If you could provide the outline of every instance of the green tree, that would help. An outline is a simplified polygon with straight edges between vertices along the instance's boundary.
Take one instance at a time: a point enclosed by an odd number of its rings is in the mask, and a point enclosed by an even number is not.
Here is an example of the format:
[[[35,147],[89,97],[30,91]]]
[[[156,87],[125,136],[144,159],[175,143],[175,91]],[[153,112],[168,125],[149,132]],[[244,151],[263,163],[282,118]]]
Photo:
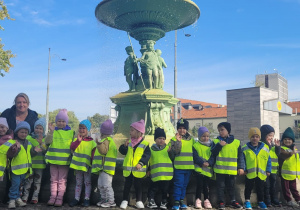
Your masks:
[[[4,44],[1,43],[2,39],[0,37],[0,76],[4,77],[2,76],[4,76],[3,70],[5,72],[9,72],[10,68],[14,66],[10,63],[10,59],[16,56],[9,50],[3,50]],[[11,20],[15,20],[11,18],[10,17],[7,10],[6,6],[4,4],[3,0],[0,0],[0,20],[8,19]],[[0,30],[4,30],[4,28],[0,26]]]
[[[79,124],[79,120],[78,119],[73,111],[68,111],[68,115],[69,119],[68,125],[74,130],[77,131],[78,129]],[[57,109],[52,112],[49,112],[49,121],[50,123],[54,123],[55,125],[55,120],[56,116],[58,113],[60,109]]]
[[[100,125],[106,120],[110,118],[109,117],[108,115],[101,115],[98,113],[94,114],[92,117],[88,117],[88,119],[92,124],[92,133],[96,133],[99,132]]]

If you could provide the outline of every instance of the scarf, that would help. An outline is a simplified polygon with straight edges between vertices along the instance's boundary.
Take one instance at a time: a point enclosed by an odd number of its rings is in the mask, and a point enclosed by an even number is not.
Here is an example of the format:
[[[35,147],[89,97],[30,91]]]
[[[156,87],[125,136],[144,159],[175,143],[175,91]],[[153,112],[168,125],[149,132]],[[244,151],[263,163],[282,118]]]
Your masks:
[[[135,138],[131,138],[132,149],[133,148],[144,138],[142,137],[138,138],[137,139]]]
[[[199,141],[199,143],[208,147],[209,147],[213,144],[212,143],[211,139],[210,139],[206,142]]]

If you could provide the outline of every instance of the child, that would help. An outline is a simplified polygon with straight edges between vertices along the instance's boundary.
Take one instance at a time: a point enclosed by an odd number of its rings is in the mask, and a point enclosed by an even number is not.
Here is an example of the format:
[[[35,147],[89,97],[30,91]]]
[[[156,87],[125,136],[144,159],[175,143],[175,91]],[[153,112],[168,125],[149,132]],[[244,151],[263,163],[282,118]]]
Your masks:
[[[201,194],[203,191],[204,199],[204,208],[209,209],[213,208],[209,200],[209,187],[210,179],[213,175],[213,171],[212,167],[214,163],[214,158],[211,154],[211,149],[214,145],[214,144],[211,139],[210,141],[209,134],[209,130],[205,127],[199,127],[198,132],[198,138],[200,141],[195,142],[193,146],[193,157],[195,165],[195,170],[197,173],[197,186],[196,195],[195,208],[200,209],[202,209],[201,198]]]
[[[189,126],[189,122],[186,120],[181,118],[177,123],[177,132],[175,137],[173,137],[169,143],[171,146],[176,140],[182,143],[180,154],[175,157],[174,164],[174,191],[173,195],[174,199],[174,206],[171,208],[174,210],[182,209],[186,209],[187,205],[183,202],[186,194],[186,189],[189,182],[190,176],[194,169],[193,156],[193,145],[195,142],[192,136],[188,132]]]
[[[45,141],[49,148],[46,154],[45,159],[46,157],[46,162],[50,164],[50,169],[51,181],[50,185],[51,195],[47,205],[52,206],[62,206],[63,202],[63,197],[66,190],[68,170],[69,170],[69,166],[71,159],[71,153],[70,146],[74,136],[74,132],[68,125],[68,117],[66,109],[61,109],[57,115],[55,120],[56,124],[55,128],[51,125],[49,125],[50,133],[46,136]]]
[[[13,134],[11,130],[9,130],[9,127],[6,118],[2,117],[0,117],[0,146],[7,142],[8,140],[13,139]],[[5,154],[0,153],[0,181],[3,181],[3,179],[5,171],[7,164],[6,158]]]
[[[220,122],[217,127],[219,132],[219,136],[212,141],[216,144],[211,150],[212,153],[216,160],[214,167],[214,171],[216,174],[216,179],[218,188],[218,192],[219,210],[225,210],[225,202],[224,195],[225,185],[228,192],[231,202],[230,207],[240,209],[243,207],[235,200],[235,178],[237,174],[243,175],[244,171],[245,164],[244,162],[243,153],[241,149],[240,142],[238,139],[234,139],[234,135],[230,135],[231,129],[231,124],[227,122]]]
[[[160,206],[161,209],[167,209],[167,197],[169,186],[170,181],[173,177],[173,168],[172,159],[174,159],[174,150],[171,149],[171,146],[167,146],[165,142],[166,136],[164,129],[156,128],[154,135],[155,144],[151,145],[151,157],[149,161],[151,178],[152,181],[149,188],[148,195],[148,207],[152,209],[153,208],[157,208],[154,198],[158,190],[162,190],[162,200]],[[176,152],[179,153],[180,149]]]
[[[79,202],[82,189],[82,183],[84,180],[85,188],[85,199],[81,206],[87,207],[90,205],[91,183],[91,169],[92,155],[94,154],[96,143],[88,134],[90,130],[91,126],[91,122],[87,119],[80,122],[79,127],[77,138],[75,138],[70,147],[72,151],[74,151],[70,167],[74,169],[76,177],[75,198],[69,204],[70,207],[76,206]]]
[[[125,181],[123,195],[123,200],[120,206],[121,209],[126,209],[128,205],[130,193],[130,189],[133,181],[136,194],[136,207],[139,209],[143,209],[144,205],[142,201],[142,181],[146,174],[147,167],[149,159],[150,159],[151,153],[149,146],[149,142],[145,141],[143,137],[145,130],[145,123],[142,118],[140,121],[132,123],[130,127],[130,135],[131,139],[126,141],[124,144],[120,146],[119,151],[122,155],[126,155],[123,164],[123,176],[125,177]]]
[[[265,124],[267,125],[262,125],[260,129],[261,133],[261,141],[267,145],[270,152],[271,162],[272,168],[270,176],[269,175],[264,183],[264,201],[268,208],[269,207],[280,207],[282,206],[278,199],[278,192],[276,189],[276,180],[279,163],[278,162],[278,156],[280,152],[280,140],[276,139],[274,139],[275,131],[273,127],[269,125]]]
[[[114,197],[114,192],[112,186],[112,182],[113,176],[115,172],[117,153],[117,149],[114,141],[111,136],[113,132],[114,127],[111,120],[107,120],[101,124],[100,130],[101,134],[101,140],[97,142],[97,148],[94,155],[92,173],[99,173],[98,183],[98,187],[100,192],[101,200],[97,203],[97,207],[98,206],[106,208],[115,207],[116,205]]]
[[[281,148],[279,156],[279,170],[281,178],[281,184],[283,196],[286,201],[287,201],[287,205],[291,207],[298,207],[300,203],[300,196],[298,191],[297,190],[296,178],[299,178],[300,167],[300,163],[298,151],[294,143],[295,142],[295,138],[293,130],[289,127],[284,131],[284,132],[281,139]],[[293,202],[292,200],[291,193],[292,195],[296,202]]]
[[[41,118],[35,122],[34,127],[34,131],[32,134],[28,135],[26,139],[35,147],[37,146],[43,150],[36,155],[36,156],[32,158],[32,164],[33,174],[26,179],[25,182],[23,192],[22,200],[26,203],[28,199],[32,183],[34,183],[34,190],[32,198],[30,203],[34,204],[38,203],[38,197],[41,185],[42,175],[43,175],[43,171],[46,167],[45,159],[44,155],[46,152],[47,148],[44,141],[45,133],[46,120],[45,118]]]
[[[20,186],[24,181],[27,173],[32,174],[31,163],[31,157],[35,155],[42,150],[38,147],[32,147],[32,145],[26,138],[30,131],[30,125],[26,121],[22,121],[18,123],[16,128],[14,132],[15,134],[15,140],[8,140],[7,142],[0,146],[0,150],[2,154],[6,154],[10,161],[10,170],[11,186],[9,190],[9,202],[8,209],[16,208],[16,204],[19,206],[26,206],[26,203],[23,202],[20,197]]]
[[[245,175],[246,173],[245,186],[245,192],[244,190],[245,199],[244,208],[249,210],[253,208],[252,207],[250,201],[251,192],[255,183],[256,188],[258,204],[258,208],[263,209],[267,209],[267,205],[263,202],[264,198],[264,183],[267,178],[271,172],[271,158],[269,154],[269,150],[267,145],[260,141],[261,133],[259,129],[255,127],[252,128],[250,128],[248,135],[250,141],[242,147],[243,154],[244,156],[244,160],[246,164]]]

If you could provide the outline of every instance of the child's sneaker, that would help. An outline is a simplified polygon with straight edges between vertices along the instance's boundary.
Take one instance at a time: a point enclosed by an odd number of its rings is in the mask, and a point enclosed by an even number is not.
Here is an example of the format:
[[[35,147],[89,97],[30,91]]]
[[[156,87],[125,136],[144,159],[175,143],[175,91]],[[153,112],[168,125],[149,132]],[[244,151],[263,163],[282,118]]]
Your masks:
[[[187,209],[188,207],[184,202],[183,200],[180,200],[180,209]]]
[[[78,205],[79,202],[80,201],[74,198],[69,204],[70,207],[74,207],[74,206]]]
[[[230,205],[230,207],[237,209],[242,209],[243,207],[236,201],[232,201]]]
[[[104,199],[100,199],[100,201],[96,204],[99,208],[101,205],[101,204],[106,203],[106,200]]]
[[[87,207],[90,206],[90,200],[88,199],[84,199],[83,203],[81,204],[83,207]]]
[[[48,206],[53,206],[55,203],[56,198],[54,197],[50,197],[49,201],[47,203]]]
[[[128,201],[124,200],[123,200],[120,205],[121,210],[122,209],[126,209],[128,205]]]
[[[175,201],[174,203],[174,207],[173,205],[172,210],[179,210],[180,208],[179,201]]]
[[[15,200],[10,200],[8,203],[8,208],[11,209],[15,209],[16,207]]]
[[[167,209],[167,204],[168,204],[166,200],[162,200],[161,204],[160,205],[160,209]]]
[[[282,207],[281,201],[280,203],[278,200],[273,200],[272,202],[272,206],[277,207]]]
[[[21,198],[17,198],[15,201],[16,205],[21,207],[26,206],[26,203],[22,201],[22,199]]]
[[[33,204],[37,204],[38,202],[38,200],[31,200],[30,203]]]
[[[271,201],[270,200],[266,200],[268,201],[265,201],[265,205],[268,207],[272,207]]]
[[[115,204],[117,203],[113,202],[108,201],[108,202],[103,203],[99,206],[105,208],[115,207],[117,205]]]
[[[219,203],[219,205],[218,209],[221,210],[225,210],[225,203]]]
[[[212,209],[212,206],[209,200],[207,199],[205,200],[204,201],[204,208],[207,209]]]
[[[202,209],[201,201],[198,197],[195,202],[195,208],[198,209]]]
[[[247,210],[251,210],[252,208],[250,201],[245,201],[244,206],[245,209]]]
[[[142,201],[137,201],[136,203],[136,207],[139,209],[143,209],[144,207],[144,205]]]
[[[153,209],[153,208],[157,208],[157,206],[154,200],[155,199],[150,199],[147,205],[147,207]]]
[[[263,202],[259,202],[258,204],[258,208],[261,209],[268,209],[265,203]]]
[[[293,207],[299,207],[299,204],[293,201],[288,201],[287,204],[288,206]]]

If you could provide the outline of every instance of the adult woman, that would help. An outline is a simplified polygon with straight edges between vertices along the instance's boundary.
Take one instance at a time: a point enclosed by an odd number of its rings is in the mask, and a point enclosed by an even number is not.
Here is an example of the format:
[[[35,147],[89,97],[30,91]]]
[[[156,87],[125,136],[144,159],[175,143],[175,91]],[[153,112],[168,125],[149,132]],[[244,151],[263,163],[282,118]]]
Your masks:
[[[19,122],[24,121],[28,122],[32,131],[34,130],[34,123],[38,120],[38,116],[37,112],[34,111],[29,109],[29,106],[30,102],[28,96],[24,93],[20,93],[15,97],[14,101],[14,105],[10,108],[6,109],[1,115],[1,117],[5,117],[7,120],[10,129],[15,130],[16,126]]]

